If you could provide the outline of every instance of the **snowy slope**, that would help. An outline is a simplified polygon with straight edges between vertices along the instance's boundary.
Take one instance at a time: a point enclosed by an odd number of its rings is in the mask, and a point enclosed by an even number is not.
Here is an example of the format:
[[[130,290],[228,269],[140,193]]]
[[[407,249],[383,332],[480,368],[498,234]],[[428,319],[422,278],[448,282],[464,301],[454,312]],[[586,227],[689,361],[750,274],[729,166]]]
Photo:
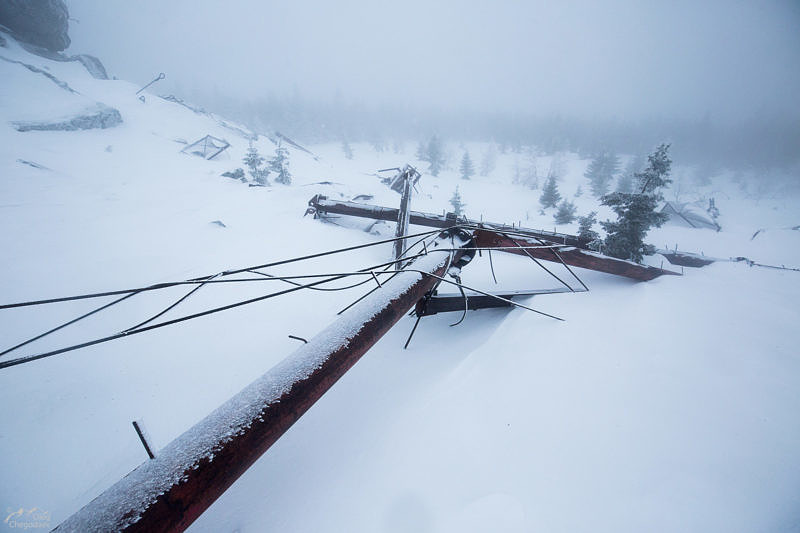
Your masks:
[[[197,531],[784,531],[800,528],[800,423],[795,410],[800,401],[800,273],[721,263],[643,284],[591,272],[579,272],[592,292],[535,297],[524,302],[568,320],[562,324],[522,310],[477,311],[453,329],[454,316],[425,317],[408,350],[401,350],[413,322],[405,318],[190,529]],[[399,198],[370,174],[379,169],[414,162],[414,142],[406,142],[402,153],[377,152],[365,144],[354,144],[355,159],[345,160],[338,145],[311,146],[320,159],[290,148],[293,185],[252,188],[219,175],[240,165],[249,140],[216,120],[146,92],[144,104],[134,95],[138,87],[123,81],[94,79],[77,63],[57,63],[25,53],[9,37],[0,62],[0,242],[3,253],[0,299],[3,303],[128,287],[187,278],[378,239],[369,233],[301,217],[309,198],[317,193],[346,198],[369,193],[378,205],[395,205]],[[140,335],[0,371],[1,504],[10,509],[37,507],[49,511],[53,527],[147,458],[129,422],[142,419],[156,448],[161,448],[298,347],[288,334],[308,338],[335,319],[335,313],[361,292],[295,294]],[[800,232],[786,229],[800,223],[796,197],[753,198],[722,177],[696,196],[714,194],[722,214],[720,233],[666,226],[652,233],[651,242],[722,257],[743,255],[768,264],[800,265]],[[500,154],[496,171],[460,181],[456,169],[463,147],[477,160],[488,144],[452,142],[450,167],[440,177],[424,176],[413,209],[441,213],[457,184],[471,217],[552,229],[552,212],[539,215],[538,192],[511,183],[518,154]],[[135,297],[107,312],[20,350],[20,354],[36,353],[116,332],[151,316],[187,291],[179,289]],[[4,349],[95,307],[97,302],[80,302],[0,311],[0,337]],[[16,132],[10,121],[60,118],[98,102],[118,110],[124,122],[114,128],[69,132]],[[500,288],[515,289],[555,287],[558,283],[522,258],[493,255]],[[206,287],[167,316],[172,317],[273,291],[273,285]],[[372,248],[274,272],[336,272],[386,261],[391,250]],[[232,148],[212,162],[179,152],[184,145],[207,134],[226,139]],[[571,198],[588,163],[574,154],[563,154],[562,193]],[[464,282],[487,290],[494,287],[485,257],[464,270]],[[49,78],[13,61],[23,62],[53,75],[76,92],[65,91]],[[575,200],[582,215],[598,206],[586,193]],[[275,146],[262,136],[255,144],[264,156],[271,156]]]

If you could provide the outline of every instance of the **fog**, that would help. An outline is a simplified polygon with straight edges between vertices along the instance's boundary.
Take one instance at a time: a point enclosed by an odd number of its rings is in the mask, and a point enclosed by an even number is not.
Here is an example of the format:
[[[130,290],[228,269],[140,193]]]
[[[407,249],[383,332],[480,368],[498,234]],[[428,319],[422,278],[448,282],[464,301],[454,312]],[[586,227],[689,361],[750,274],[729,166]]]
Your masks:
[[[319,128],[355,136],[369,135],[365,124],[408,135],[426,135],[432,130],[469,132],[495,138],[510,129],[519,130],[522,118],[579,122],[608,125],[680,124],[684,130],[699,122],[723,132],[732,125],[738,128],[764,122],[778,128],[768,136],[789,144],[780,150],[795,153],[800,105],[800,3],[793,0],[762,2],[709,1],[517,2],[338,1],[292,2],[177,0],[164,1],[70,0],[72,51],[98,55],[112,74],[144,85],[161,71],[168,76],[152,90],[193,100],[265,127],[279,127],[307,137],[326,138]]]

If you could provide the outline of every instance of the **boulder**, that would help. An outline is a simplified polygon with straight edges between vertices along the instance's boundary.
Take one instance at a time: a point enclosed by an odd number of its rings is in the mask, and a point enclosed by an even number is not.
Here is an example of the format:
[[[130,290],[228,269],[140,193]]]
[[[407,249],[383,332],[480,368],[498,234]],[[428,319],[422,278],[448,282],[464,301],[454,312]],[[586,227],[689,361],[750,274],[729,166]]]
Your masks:
[[[60,51],[66,49],[70,43],[70,39],[68,35],[68,21],[69,15],[67,7],[63,0],[0,0],[0,24],[6,27],[20,40],[52,51]]]

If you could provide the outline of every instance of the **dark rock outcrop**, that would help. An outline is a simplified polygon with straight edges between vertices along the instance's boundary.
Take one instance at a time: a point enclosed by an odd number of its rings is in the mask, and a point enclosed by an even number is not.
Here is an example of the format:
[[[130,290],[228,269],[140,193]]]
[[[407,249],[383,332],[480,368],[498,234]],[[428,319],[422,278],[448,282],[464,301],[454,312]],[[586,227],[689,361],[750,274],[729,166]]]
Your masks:
[[[67,7],[63,0],[0,0],[0,24],[8,28],[18,39],[41,47],[51,51],[60,51],[66,49],[70,43],[68,32],[68,20],[69,16]]]

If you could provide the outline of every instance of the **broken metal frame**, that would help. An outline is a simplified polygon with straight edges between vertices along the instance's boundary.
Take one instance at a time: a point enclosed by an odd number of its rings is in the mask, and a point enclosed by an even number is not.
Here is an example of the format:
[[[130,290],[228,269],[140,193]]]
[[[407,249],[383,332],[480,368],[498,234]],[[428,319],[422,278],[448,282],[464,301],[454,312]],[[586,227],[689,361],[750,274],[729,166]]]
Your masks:
[[[561,319],[510,300],[519,293],[493,294],[462,285],[459,277],[460,269],[471,261],[476,251],[476,236],[480,230],[467,231],[455,226],[444,231],[432,242],[417,241],[425,251],[412,256],[404,269],[396,272],[380,272],[391,277],[382,283],[370,272],[378,285],[333,324],[308,342],[299,349],[151,458],[93,500],[57,527],[55,531],[80,531],[102,529],[125,531],[183,531],[217,499],[410,309],[415,308],[420,300],[428,300],[440,283],[445,282],[457,286],[467,302],[465,288],[489,300],[524,308],[555,319]],[[446,276],[454,277],[456,282],[450,281]],[[411,333],[416,329],[421,313]]]
[[[535,260],[542,260],[562,263],[565,267],[569,265],[626,277],[640,281],[648,281],[663,275],[678,275],[680,273],[611,257],[587,249],[589,241],[578,236],[532,229],[488,222],[480,222],[458,217],[452,214],[440,215],[409,211],[409,224],[443,228],[456,226],[476,229],[476,244],[482,248],[491,248],[528,256]],[[309,202],[307,213],[312,212],[317,218],[328,213],[390,221],[397,221],[399,209],[348,202],[333,201],[322,195],[316,195]],[[529,248],[542,243],[563,245],[556,254],[549,250],[537,250]]]
[[[471,235],[454,228],[445,232],[427,249],[431,252],[416,259],[412,264],[416,268],[398,272],[367,299],[360,302],[338,320],[162,450],[93,500],[57,527],[54,531],[86,531],[98,529],[121,531],[183,531],[221,495],[412,307],[438,284],[472,244]],[[445,243],[457,241],[459,251],[436,253]]]
[[[222,139],[207,134],[206,136],[188,145],[181,150],[182,153],[196,153],[189,150],[194,147],[202,144],[203,150],[203,158],[207,160],[211,160],[218,155],[230,147],[230,143]],[[208,155],[209,139],[211,139],[213,148],[218,150],[209,156]],[[225,146],[218,147],[214,142],[216,141]]]

